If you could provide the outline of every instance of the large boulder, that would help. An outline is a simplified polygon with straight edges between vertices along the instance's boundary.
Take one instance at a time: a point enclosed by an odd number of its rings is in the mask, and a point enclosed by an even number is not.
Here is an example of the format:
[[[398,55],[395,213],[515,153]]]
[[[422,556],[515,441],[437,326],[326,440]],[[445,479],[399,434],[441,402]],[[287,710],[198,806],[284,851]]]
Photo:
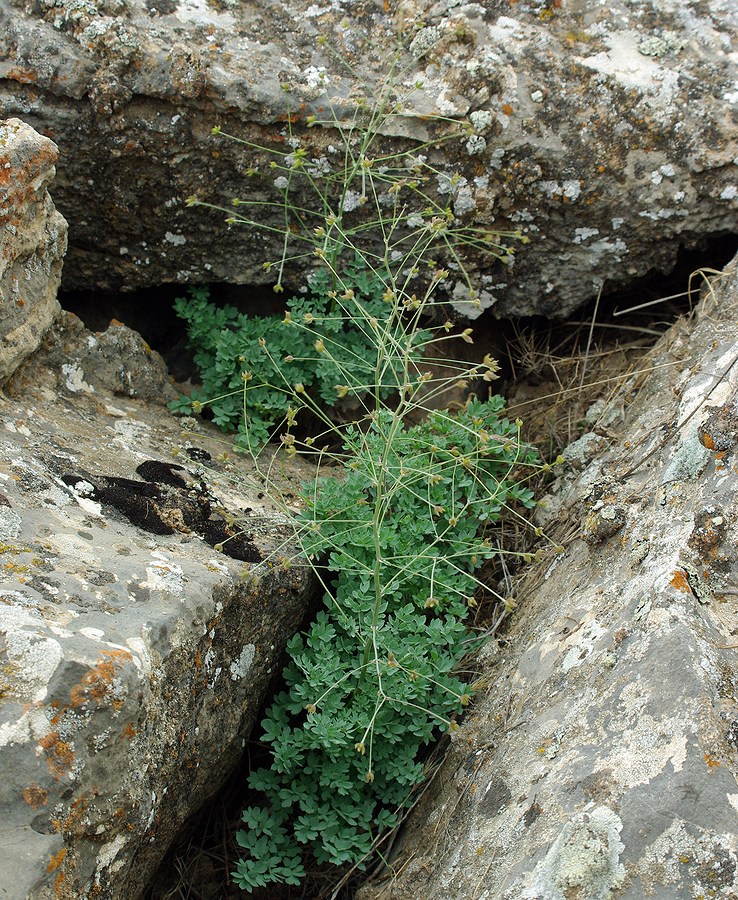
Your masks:
[[[707,291],[695,318],[673,326],[653,355],[654,366],[605,453],[592,435],[570,457],[572,468],[549,505],[560,517],[546,529],[567,544],[566,552],[528,575],[517,594],[521,609],[500,648],[487,647],[482,693],[454,739],[450,754],[409,821],[390,861],[392,873],[360,890],[360,900],[586,900],[738,896],[738,713],[737,636],[738,518],[738,261],[734,261]],[[619,400],[631,400],[638,383],[627,383]]]
[[[16,367],[37,348],[60,310],[57,297],[67,243],[67,223],[54,206],[47,189],[54,176],[58,150],[54,143],[18,119],[0,120],[0,382],[12,374]]]
[[[308,570],[295,562],[292,533],[264,498],[264,488],[243,460],[228,454],[228,443],[206,424],[173,418],[162,406],[139,398],[165,395],[160,360],[120,324],[94,336],[68,313],[50,330],[41,349],[15,373],[0,404],[0,895],[5,900],[52,898],[114,900],[139,897],[182,824],[220,787],[240,760],[259,709],[279,670],[284,643],[303,620],[312,585]]]
[[[519,250],[514,267],[498,265],[490,255],[471,250],[466,259],[483,301],[499,315],[542,313],[564,316],[599,289],[672,264],[680,245],[694,245],[706,236],[735,230],[738,189],[736,130],[736,11],[722,0],[705,0],[697,6],[661,0],[619,0],[589,8],[548,0],[478,3],[414,0],[391,3],[320,3],[304,0],[257,5],[225,0],[208,4],[189,0],[6,0],[0,9],[0,108],[23,117],[58,143],[66,163],[54,190],[57,203],[74,228],[64,287],[129,289],[166,282],[265,282],[262,263],[278,254],[280,245],[251,228],[225,228],[221,214],[184,207],[189,194],[226,206],[234,196],[273,198],[273,175],[260,157],[210,134],[212,126],[281,150],[287,141],[300,141],[321,168],[341,155],[335,130],[305,127],[311,113],[325,117],[328,98],[335,101],[338,115],[350,116],[357,96],[377,97],[391,69],[404,109],[389,122],[372,153],[377,157],[400,149],[425,154],[436,172],[432,186],[442,204],[449,200],[463,223],[474,221],[483,229],[525,232],[532,244]],[[435,149],[421,145],[437,136],[435,115],[470,124],[468,133]],[[480,310],[464,303],[464,283],[452,277],[445,288],[471,316]],[[262,167],[250,180],[245,173],[257,163]],[[285,224],[279,208],[274,225]]]

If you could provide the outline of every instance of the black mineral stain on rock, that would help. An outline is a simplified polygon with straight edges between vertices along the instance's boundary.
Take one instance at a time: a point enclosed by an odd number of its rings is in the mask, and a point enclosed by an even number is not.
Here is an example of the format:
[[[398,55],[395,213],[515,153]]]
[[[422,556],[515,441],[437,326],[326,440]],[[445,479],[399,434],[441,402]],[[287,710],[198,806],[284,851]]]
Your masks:
[[[733,887],[736,870],[736,864],[727,850],[717,844],[713,851],[713,858],[697,867],[695,871],[696,878],[709,890],[708,896],[716,896],[722,887]]]
[[[721,545],[725,542],[728,524],[722,509],[712,505],[697,513],[694,518],[694,527],[688,541],[688,545],[695,550],[704,562],[717,562],[720,555]]]
[[[191,447],[184,451],[191,460],[198,462],[208,462],[212,460],[212,456],[208,451],[201,448]]]
[[[529,828],[542,813],[544,811],[535,799],[534,801],[524,814],[523,819],[525,827]]]
[[[111,506],[121,513],[134,525],[150,533],[159,535],[186,534],[198,534],[211,546],[239,561],[257,563],[264,559],[250,536],[213,511],[213,498],[202,481],[186,481],[187,471],[181,466],[149,459],[137,467],[137,471],[146,481],[110,476],[93,476],[88,473],[64,474],[61,480],[78,493],[95,501]]]
[[[480,811],[489,816],[495,816],[507,805],[512,798],[512,793],[503,779],[499,778],[493,778],[489,787],[479,805]]]
[[[147,0],[146,4],[150,15],[154,16],[159,15],[167,15],[176,12],[179,4],[174,0]]]
[[[148,460],[136,467],[136,471],[145,481],[150,482],[170,485],[176,487],[187,487],[187,483],[180,473],[185,471],[183,466],[152,460]]]

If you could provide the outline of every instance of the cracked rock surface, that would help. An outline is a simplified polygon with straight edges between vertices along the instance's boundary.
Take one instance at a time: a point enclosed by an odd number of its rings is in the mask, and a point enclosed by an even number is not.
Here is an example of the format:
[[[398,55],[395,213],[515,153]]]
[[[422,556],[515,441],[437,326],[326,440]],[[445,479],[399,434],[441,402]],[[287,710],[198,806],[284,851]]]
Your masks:
[[[228,457],[222,436],[192,420],[174,419],[163,406],[129,395],[118,358],[115,366],[100,352],[98,369],[82,351],[91,341],[119,340],[120,326],[111,337],[87,334],[73,317],[63,316],[42,347],[12,379],[0,404],[0,861],[0,896],[13,900],[28,898],[131,898],[139,896],[183,822],[214,794],[239,762],[256,715],[279,669],[284,642],[301,624],[312,585],[307,569],[291,560],[296,553],[283,519],[263,498],[262,487],[239,457]],[[152,357],[146,369],[143,350],[132,358],[138,390],[150,395],[161,378],[160,360]],[[74,379],[63,365],[76,358]]]

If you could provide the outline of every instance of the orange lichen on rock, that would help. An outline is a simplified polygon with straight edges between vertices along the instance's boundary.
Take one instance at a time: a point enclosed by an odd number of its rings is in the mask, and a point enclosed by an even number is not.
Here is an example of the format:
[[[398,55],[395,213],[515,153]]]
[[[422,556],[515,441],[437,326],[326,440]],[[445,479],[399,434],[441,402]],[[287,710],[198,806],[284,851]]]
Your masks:
[[[52,872],[59,868],[63,862],[66,856],[67,852],[67,848],[62,848],[59,852],[50,858],[50,861],[47,867],[47,872]]]
[[[75,753],[72,745],[59,739],[59,732],[54,731],[42,738],[39,743],[46,757],[47,764],[51,774],[57,782],[70,773],[74,762]]]
[[[709,769],[719,768],[721,765],[720,761],[718,760],[708,752],[704,752],[703,756],[705,761]]]
[[[673,587],[684,593],[691,593],[691,588],[685,573],[682,569],[676,569],[670,582]]]
[[[106,650],[101,653],[95,665],[82,678],[79,684],[75,685],[70,692],[71,706],[75,708],[91,702],[99,704],[105,700],[115,679],[123,667],[128,663],[133,661],[132,653],[125,650]]]
[[[48,790],[35,783],[22,791],[22,796],[24,801],[35,810],[36,810],[46,805],[48,801]]]

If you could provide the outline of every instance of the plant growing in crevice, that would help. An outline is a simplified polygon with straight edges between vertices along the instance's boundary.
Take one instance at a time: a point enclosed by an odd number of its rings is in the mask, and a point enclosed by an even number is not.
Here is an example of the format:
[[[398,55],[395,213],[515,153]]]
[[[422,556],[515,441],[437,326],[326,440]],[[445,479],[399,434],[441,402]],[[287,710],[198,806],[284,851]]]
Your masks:
[[[278,273],[277,289],[289,263],[309,252],[318,264],[304,295],[289,300],[284,318],[264,322],[229,309],[213,310],[201,294],[180,302],[204,377],[204,393],[194,400],[200,409],[208,398],[219,424],[238,429],[240,443],[269,482],[275,455],[260,453],[267,436],[276,435],[286,456],[309,455],[316,464],[316,477],[301,487],[299,513],[283,503],[303,552],[324,585],[324,607],[306,633],[290,639],[283,685],[263,720],[263,739],[270,747],[272,766],[250,774],[250,787],[263,793],[264,805],[246,808],[237,840],[245,852],[232,877],[246,891],[274,883],[298,884],[308,848],[318,862],[362,864],[383,831],[392,827],[424,773],[418,752],[442,730],[453,730],[472,693],[455,670],[470,646],[466,619],[475,602],[481,564],[500,552],[489,531],[505,512],[518,516],[535,502],[525,481],[542,467],[535,451],[521,441],[520,422],[506,419],[502,398],[470,399],[455,412],[442,408],[453,387],[493,382],[497,366],[491,358],[468,364],[448,360],[440,346],[453,338],[472,342],[472,329],[457,327],[445,317],[440,297],[450,273],[438,260],[443,257],[464,278],[463,246],[474,243],[507,256],[501,237],[467,229],[427,186],[439,173],[430,164],[431,144],[391,154],[378,150],[379,133],[403,108],[389,87],[376,104],[359,103],[352,116],[330,118],[338,163],[312,152],[288,129],[289,153],[241,141],[253,154],[273,154],[271,169],[282,192],[282,259],[268,265]],[[259,210],[275,211],[275,203],[237,199],[228,214],[229,223],[260,227]],[[466,138],[466,129],[442,119],[443,135],[431,141]],[[308,435],[297,426],[308,416],[318,426]],[[314,196],[309,204],[296,184]]]

